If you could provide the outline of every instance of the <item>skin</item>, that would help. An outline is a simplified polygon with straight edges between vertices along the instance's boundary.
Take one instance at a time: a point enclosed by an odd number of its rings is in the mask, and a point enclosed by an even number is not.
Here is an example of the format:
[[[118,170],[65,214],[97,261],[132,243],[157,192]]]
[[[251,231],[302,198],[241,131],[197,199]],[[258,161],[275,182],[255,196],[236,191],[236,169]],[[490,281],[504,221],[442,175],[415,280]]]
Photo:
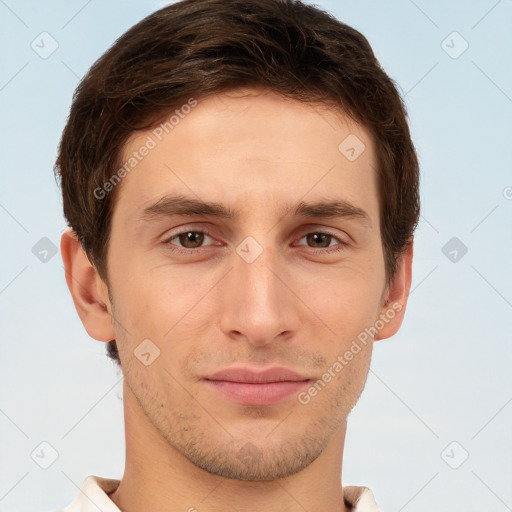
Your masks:
[[[366,327],[370,326],[395,303],[402,307],[375,336],[375,340],[391,337],[401,326],[411,282],[412,244],[399,260],[394,280],[387,287],[380,229],[375,146],[367,130],[336,110],[296,102],[266,90],[250,89],[207,96],[122,180],[113,216],[107,263],[109,286],[101,279],[70,230],[63,233],[61,245],[67,282],[80,317],[89,335],[100,341],[117,340],[124,377],[124,400],[126,439],[126,467],[120,486],[110,497],[122,510],[185,511],[346,511],[340,477],[347,416],[359,397],[367,377],[374,339],[367,343],[306,406],[294,395],[272,406],[242,406],[208,387],[201,378],[233,365],[256,369],[276,365],[289,368],[316,382]],[[235,219],[195,216],[155,217],[149,221],[140,221],[142,211],[167,193],[222,203],[236,212]],[[368,223],[354,217],[298,218],[291,215],[290,204],[328,199],[346,200],[368,213]],[[351,162],[337,148],[350,133],[365,143],[365,152]],[[148,367],[133,354],[142,340],[149,338],[161,353]],[[250,264],[235,251],[247,236],[253,237],[264,251]],[[177,233],[206,230],[210,232],[187,253],[179,253],[186,241]],[[123,149],[128,158],[152,132],[134,133]],[[333,236],[320,242],[309,234],[327,232]],[[339,252],[325,253],[342,242],[348,243]]]

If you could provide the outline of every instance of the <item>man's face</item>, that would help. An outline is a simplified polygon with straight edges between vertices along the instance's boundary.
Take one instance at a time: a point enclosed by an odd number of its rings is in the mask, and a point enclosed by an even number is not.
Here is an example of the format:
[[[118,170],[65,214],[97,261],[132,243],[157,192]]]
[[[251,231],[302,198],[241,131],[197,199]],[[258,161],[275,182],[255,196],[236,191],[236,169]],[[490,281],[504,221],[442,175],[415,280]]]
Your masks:
[[[252,90],[248,96],[235,93],[211,96],[200,102],[160,141],[153,130],[133,135],[124,149],[125,162],[151,138],[156,144],[122,181],[113,217],[108,254],[108,268],[116,338],[127,385],[150,424],[166,444],[206,471],[233,478],[253,480],[271,480],[292,474],[311,464],[345,427],[345,419],[361,393],[369,367],[372,343],[358,343],[360,350],[314,393],[307,392],[340,359],[366,327],[372,326],[384,310],[385,272],[380,233],[375,147],[367,131],[340,113],[282,98],[274,93]],[[278,367],[294,371],[299,381],[276,384],[239,383],[240,376],[226,375],[215,381],[217,371],[234,368],[256,372]],[[168,195],[220,205],[233,216],[215,215],[196,209],[194,214],[172,213],[168,207],[150,208]],[[298,204],[338,201],[363,210],[368,215],[331,215],[305,208],[302,216],[295,213]],[[155,345],[161,354],[148,365],[156,354]]]

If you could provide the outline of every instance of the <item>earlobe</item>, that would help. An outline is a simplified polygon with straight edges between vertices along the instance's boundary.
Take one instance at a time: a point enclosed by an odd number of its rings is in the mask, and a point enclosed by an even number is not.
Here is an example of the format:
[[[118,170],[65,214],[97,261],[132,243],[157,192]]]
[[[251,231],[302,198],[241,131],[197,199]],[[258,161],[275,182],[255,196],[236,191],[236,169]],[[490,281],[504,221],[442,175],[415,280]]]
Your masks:
[[[374,341],[391,337],[398,332],[404,317],[412,279],[413,240],[411,241],[398,260],[396,273],[389,287],[386,298],[383,301],[379,318],[384,325],[375,336]]]
[[[99,275],[96,269],[91,263],[72,229],[68,228],[62,233],[60,246],[65,270],[65,278],[78,314],[86,330],[91,337],[100,341],[110,341],[115,339],[111,316],[107,287]]]

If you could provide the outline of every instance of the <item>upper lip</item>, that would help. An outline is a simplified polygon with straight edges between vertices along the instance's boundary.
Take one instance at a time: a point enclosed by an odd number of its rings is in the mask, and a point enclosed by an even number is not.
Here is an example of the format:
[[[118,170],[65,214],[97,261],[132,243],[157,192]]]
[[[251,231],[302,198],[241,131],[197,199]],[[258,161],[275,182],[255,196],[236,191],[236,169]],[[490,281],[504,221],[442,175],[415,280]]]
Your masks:
[[[235,367],[222,370],[206,377],[206,380],[221,381],[244,383],[267,383],[291,381],[295,382],[306,381],[310,379],[297,373],[289,369],[282,367],[274,367],[260,370],[245,368]]]

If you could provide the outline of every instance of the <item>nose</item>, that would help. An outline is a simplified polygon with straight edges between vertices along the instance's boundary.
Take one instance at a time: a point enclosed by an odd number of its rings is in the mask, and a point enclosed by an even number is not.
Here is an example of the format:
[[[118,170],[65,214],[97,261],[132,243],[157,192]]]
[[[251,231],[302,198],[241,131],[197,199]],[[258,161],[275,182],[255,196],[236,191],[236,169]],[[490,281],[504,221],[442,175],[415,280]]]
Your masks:
[[[255,346],[265,346],[277,340],[285,340],[291,338],[297,330],[301,316],[298,310],[300,303],[290,288],[293,284],[289,268],[287,269],[284,261],[270,249],[266,249],[253,261],[243,257],[238,253],[233,254],[233,267],[223,284],[220,325],[226,336],[234,340],[245,341]]]

